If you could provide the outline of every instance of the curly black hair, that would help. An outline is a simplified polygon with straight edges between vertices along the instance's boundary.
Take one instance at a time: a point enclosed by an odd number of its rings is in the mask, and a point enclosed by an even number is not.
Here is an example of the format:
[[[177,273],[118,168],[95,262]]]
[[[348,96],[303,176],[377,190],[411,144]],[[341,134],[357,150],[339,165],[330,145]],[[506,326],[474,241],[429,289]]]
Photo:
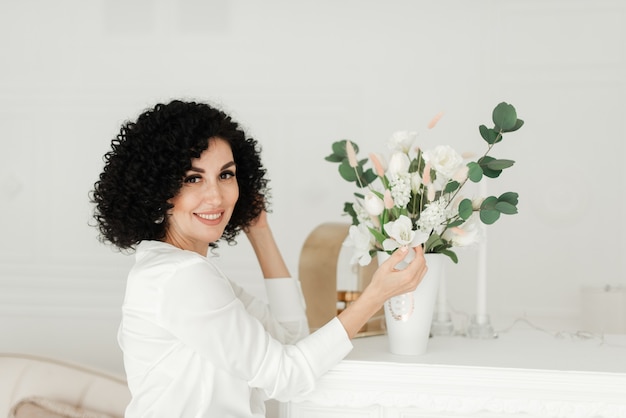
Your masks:
[[[184,176],[191,167],[191,160],[200,157],[201,153],[208,148],[209,139],[219,137],[229,143],[237,166],[237,179],[239,187],[239,197],[230,220],[221,238],[230,244],[236,244],[235,237],[255,219],[262,211],[267,209],[269,189],[265,170],[261,162],[259,145],[255,139],[248,137],[235,121],[223,111],[205,103],[174,100],[166,104],[160,103],[140,114],[136,121],[128,121],[123,124],[119,133],[111,143],[111,150],[104,155],[105,166],[90,194],[91,201],[95,206],[94,215],[102,242],[109,242],[121,249],[132,250],[141,240],[163,240],[168,223],[167,212],[173,206],[167,201],[177,195],[182,186]]]

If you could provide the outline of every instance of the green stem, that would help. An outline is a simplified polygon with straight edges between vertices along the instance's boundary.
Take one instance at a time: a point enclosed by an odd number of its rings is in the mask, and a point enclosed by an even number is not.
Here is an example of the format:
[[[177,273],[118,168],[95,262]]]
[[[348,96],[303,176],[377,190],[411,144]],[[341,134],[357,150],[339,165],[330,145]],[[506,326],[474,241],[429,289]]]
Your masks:
[[[454,193],[449,200],[448,205],[453,201],[464,186],[467,183],[468,179],[467,177],[460,185]],[[479,160],[485,158],[491,150],[495,144],[496,143],[492,144],[488,144],[488,145],[487,149],[483,155]],[[502,138],[502,131],[500,131],[499,134]]]

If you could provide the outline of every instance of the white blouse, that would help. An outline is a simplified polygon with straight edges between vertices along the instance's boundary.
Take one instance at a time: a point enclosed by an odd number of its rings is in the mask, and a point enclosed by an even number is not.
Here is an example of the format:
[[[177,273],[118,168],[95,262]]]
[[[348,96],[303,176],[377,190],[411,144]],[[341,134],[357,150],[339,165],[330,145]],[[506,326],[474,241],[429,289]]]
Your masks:
[[[265,279],[270,306],[252,297],[231,281],[206,257],[157,241],[144,241],[138,245],[135,264],[129,274],[118,340],[124,354],[124,362],[132,399],[126,411],[126,418],[147,417],[265,417],[265,399],[271,398],[284,401],[313,390],[316,379],[341,360],[353,347],[340,321],[336,317],[323,327],[309,335],[300,291],[296,279]]]

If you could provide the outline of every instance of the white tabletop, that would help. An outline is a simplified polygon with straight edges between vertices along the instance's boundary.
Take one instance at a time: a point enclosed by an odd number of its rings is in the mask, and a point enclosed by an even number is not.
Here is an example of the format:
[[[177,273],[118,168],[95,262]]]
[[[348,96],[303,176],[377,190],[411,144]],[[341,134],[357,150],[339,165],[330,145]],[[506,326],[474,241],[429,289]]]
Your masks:
[[[358,338],[353,340],[354,348],[345,361],[367,361],[432,365],[466,366],[568,371],[584,371],[618,373],[626,373],[626,334],[601,335],[546,332],[534,329],[515,329],[499,334],[495,339],[474,339],[462,336],[437,336],[430,338],[427,353],[417,356],[395,355],[389,352],[386,335]]]
[[[549,418],[626,418],[626,335],[597,335],[547,331],[532,327],[515,326],[493,339],[473,339],[462,336],[434,337],[430,338],[427,353],[417,356],[394,355],[389,352],[387,336],[383,335],[353,339],[354,349],[344,360],[320,378],[316,389],[302,398],[290,403],[284,416],[293,417],[309,416],[336,417],[337,410],[357,416],[380,417],[417,416],[447,417],[452,416],[523,416]]]

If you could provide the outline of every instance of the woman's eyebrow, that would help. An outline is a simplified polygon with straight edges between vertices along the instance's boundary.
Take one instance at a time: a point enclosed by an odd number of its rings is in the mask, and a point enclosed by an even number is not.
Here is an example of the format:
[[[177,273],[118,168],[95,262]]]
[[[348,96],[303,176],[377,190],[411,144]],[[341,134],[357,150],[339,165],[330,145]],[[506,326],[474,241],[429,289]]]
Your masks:
[[[222,166],[220,170],[223,170],[236,165],[234,161],[230,161]],[[205,170],[201,168],[192,166],[190,169],[190,171],[198,172],[199,173],[205,173]]]

